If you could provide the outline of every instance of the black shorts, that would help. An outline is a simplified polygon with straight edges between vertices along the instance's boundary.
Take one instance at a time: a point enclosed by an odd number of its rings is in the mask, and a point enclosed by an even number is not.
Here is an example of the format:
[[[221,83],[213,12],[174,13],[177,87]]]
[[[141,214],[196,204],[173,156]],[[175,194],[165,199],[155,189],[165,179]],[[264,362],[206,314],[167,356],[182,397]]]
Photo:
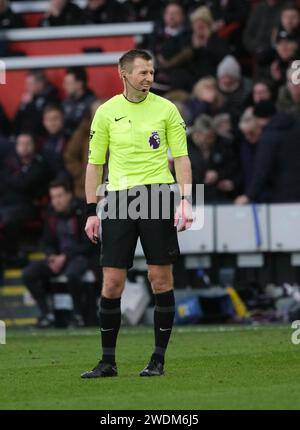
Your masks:
[[[157,219],[150,218],[151,208],[150,200],[148,200],[148,217],[134,219],[127,215],[124,220],[117,209],[116,213],[116,217],[108,217],[101,220],[101,255],[100,262],[103,267],[112,267],[128,269],[132,267],[136,246],[139,237],[140,239],[147,263],[151,265],[168,265],[174,263],[179,255],[179,248],[177,234],[177,230],[174,226],[174,205],[173,196],[171,195],[169,216],[166,218],[160,209]],[[117,207],[122,199],[119,193],[127,193],[125,192],[109,192],[107,197],[112,197],[116,199]],[[133,199],[127,196],[126,205],[126,209]]]

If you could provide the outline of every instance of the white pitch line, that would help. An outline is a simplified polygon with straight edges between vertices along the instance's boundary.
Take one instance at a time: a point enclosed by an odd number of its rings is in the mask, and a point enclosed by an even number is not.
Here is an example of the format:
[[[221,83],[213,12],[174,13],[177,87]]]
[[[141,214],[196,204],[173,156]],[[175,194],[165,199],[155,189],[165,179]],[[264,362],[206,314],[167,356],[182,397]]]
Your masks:
[[[174,327],[173,332],[182,334],[187,333],[225,333],[243,331],[257,331],[262,329],[271,330],[275,330],[291,328],[289,324],[282,324],[278,325],[258,325],[236,326],[225,326],[203,327]],[[42,331],[23,331],[19,333],[15,331],[11,334],[9,327],[7,330],[7,337],[12,339],[26,336],[29,337],[47,337],[90,336],[95,336],[99,335],[99,329],[91,330],[78,329],[66,330],[61,331],[58,329],[54,331],[53,330],[49,331],[44,330]],[[138,329],[134,328],[122,328],[121,326],[120,335],[128,335],[149,334],[153,334],[153,327],[142,328]]]

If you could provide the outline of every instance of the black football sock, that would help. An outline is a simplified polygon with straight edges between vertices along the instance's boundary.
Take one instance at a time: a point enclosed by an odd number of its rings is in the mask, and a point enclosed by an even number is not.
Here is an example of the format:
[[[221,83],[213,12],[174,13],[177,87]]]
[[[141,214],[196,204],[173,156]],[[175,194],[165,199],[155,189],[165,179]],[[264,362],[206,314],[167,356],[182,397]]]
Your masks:
[[[115,354],[116,344],[117,338],[121,323],[121,313],[120,304],[121,298],[112,299],[106,298],[102,296],[100,303],[100,326],[102,346],[102,361],[113,364],[115,364]]]
[[[171,333],[175,314],[175,305],[174,292],[175,291],[171,290],[166,292],[154,295],[155,299],[154,320],[155,342],[155,349],[152,355],[151,360],[159,361],[164,365],[164,357]]]

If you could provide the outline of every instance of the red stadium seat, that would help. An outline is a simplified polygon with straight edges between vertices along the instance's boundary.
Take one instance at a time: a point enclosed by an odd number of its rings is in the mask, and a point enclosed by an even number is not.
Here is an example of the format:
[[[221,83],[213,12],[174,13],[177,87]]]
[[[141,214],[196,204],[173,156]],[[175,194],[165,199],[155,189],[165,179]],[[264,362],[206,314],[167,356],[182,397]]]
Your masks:
[[[86,48],[96,49],[99,48],[104,52],[122,51],[126,51],[135,47],[135,41],[133,36],[118,36],[118,38],[114,37],[101,37],[81,38],[46,40],[18,41],[9,43],[9,46],[12,51],[18,51],[23,52],[28,56],[49,55],[76,54],[83,53]]]
[[[87,67],[87,71],[89,79],[89,87],[94,91],[98,98],[103,99],[107,99],[121,91],[122,89],[121,83],[118,75],[116,66],[95,66],[91,67]],[[27,70],[11,70],[7,72],[6,79],[6,85],[1,85],[0,102],[4,108],[9,118],[13,118],[19,106],[21,96],[24,91],[24,83]],[[65,68],[58,68],[56,69],[49,69],[46,73],[49,79],[58,89],[61,96],[65,95],[64,94],[62,86],[65,72]]]

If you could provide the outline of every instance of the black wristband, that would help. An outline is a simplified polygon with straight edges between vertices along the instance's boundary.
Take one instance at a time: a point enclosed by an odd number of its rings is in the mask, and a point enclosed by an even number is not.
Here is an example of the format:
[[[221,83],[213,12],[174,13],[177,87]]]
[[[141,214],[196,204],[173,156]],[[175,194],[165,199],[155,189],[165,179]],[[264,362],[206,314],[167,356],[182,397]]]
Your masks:
[[[87,203],[86,206],[86,213],[87,217],[92,216],[97,216],[96,210],[97,208],[97,203]]]

